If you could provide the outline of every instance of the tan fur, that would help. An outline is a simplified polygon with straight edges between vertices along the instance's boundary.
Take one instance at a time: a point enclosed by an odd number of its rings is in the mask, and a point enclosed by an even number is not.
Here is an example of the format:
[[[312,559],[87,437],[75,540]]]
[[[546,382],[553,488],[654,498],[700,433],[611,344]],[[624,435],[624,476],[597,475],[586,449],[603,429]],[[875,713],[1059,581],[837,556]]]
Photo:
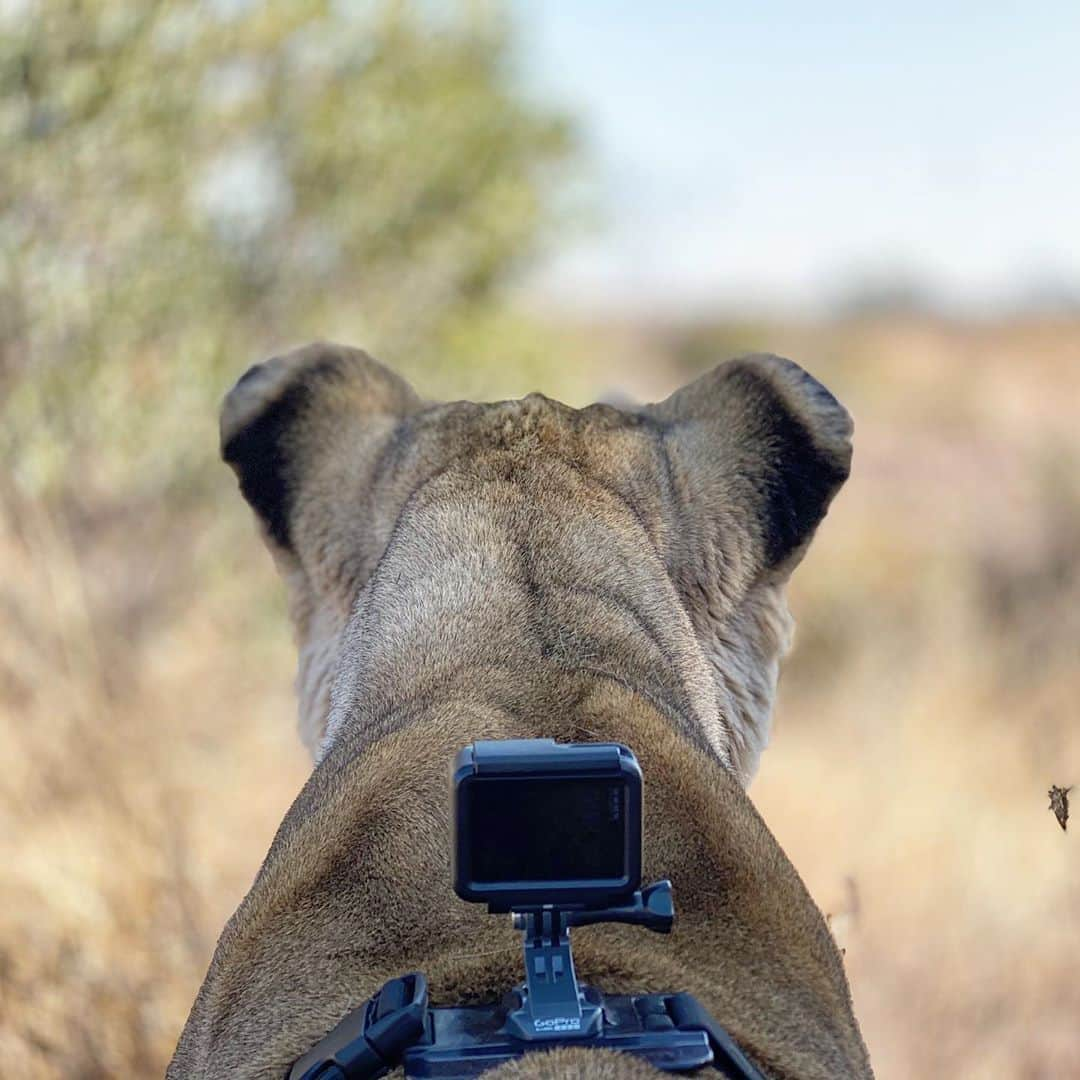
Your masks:
[[[492,999],[520,978],[518,942],[505,923],[455,899],[449,881],[448,765],[459,747],[477,738],[524,737],[624,741],[636,750],[646,778],[645,874],[673,879],[679,919],[669,939],[626,927],[590,927],[575,936],[575,952],[584,981],[611,990],[688,990],[698,995],[774,1080],[871,1076],[838,954],[814,902],[743,792],[766,740],[778,663],[791,634],[782,588],[848,469],[850,421],[836,401],[798,367],[771,356],[732,361],[659,405],[631,413],[600,405],[577,411],[540,396],[489,405],[424,405],[401,380],[356,351],[321,344],[269,362],[243,378],[223,407],[222,441],[288,584],[300,649],[301,728],[319,763],[282,825],[253,888],[224,931],[168,1075],[274,1077],[387,978],[412,968],[427,972],[436,1002]],[[574,1051],[505,1066],[492,1076],[644,1076],[649,1070],[628,1058]]]

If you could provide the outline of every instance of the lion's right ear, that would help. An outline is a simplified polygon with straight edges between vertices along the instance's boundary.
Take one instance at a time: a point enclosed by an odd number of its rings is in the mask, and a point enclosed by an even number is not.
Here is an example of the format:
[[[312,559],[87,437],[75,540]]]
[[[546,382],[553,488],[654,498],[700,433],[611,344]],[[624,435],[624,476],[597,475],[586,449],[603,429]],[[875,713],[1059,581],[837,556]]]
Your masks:
[[[221,449],[224,460],[236,471],[242,493],[255,511],[274,554],[294,557],[301,563],[308,563],[305,539],[323,550],[337,548],[344,564],[354,564],[361,552],[340,551],[340,544],[364,541],[356,535],[356,501],[368,490],[380,453],[406,416],[420,409],[422,402],[405,381],[357,349],[317,342],[256,365],[245,373],[225,398],[221,412]],[[336,535],[335,520],[346,505],[352,521],[341,525],[352,536]]]
[[[332,680],[344,630],[357,596],[384,551],[401,505],[411,491],[409,418],[424,406],[405,381],[358,350],[319,342],[251,367],[226,397],[221,410],[221,455],[237,474],[241,490],[256,513],[268,545],[287,584],[290,610],[300,648],[297,687],[301,736],[314,756],[323,741]]]

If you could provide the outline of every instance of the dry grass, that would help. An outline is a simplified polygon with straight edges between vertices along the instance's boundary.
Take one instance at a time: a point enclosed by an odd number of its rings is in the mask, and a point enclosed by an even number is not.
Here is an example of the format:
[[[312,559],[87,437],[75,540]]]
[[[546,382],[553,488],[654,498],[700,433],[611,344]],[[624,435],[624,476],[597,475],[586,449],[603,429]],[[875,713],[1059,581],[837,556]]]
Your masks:
[[[787,352],[823,376],[852,409],[857,422],[855,471],[792,589],[801,634],[783,682],[774,739],[753,789],[754,798],[832,921],[846,955],[858,1013],[880,1077],[1055,1078],[1080,1075],[1080,857],[1074,832],[1062,833],[1047,809],[1047,787],[1080,781],[1080,441],[1075,428],[1080,391],[1080,324],[969,327],[903,322],[817,327],[679,329],[592,328],[578,337],[594,359],[594,392],[621,384],[646,396],[664,393],[710,356],[755,346]],[[166,499],[76,520],[2,492],[0,610],[0,1060],[4,1074],[24,1077],[150,1075],[161,1073],[224,920],[243,893],[307,767],[292,729],[291,648],[272,571],[225,472],[203,502],[175,511]],[[580,399],[581,369],[569,365],[543,389]]]

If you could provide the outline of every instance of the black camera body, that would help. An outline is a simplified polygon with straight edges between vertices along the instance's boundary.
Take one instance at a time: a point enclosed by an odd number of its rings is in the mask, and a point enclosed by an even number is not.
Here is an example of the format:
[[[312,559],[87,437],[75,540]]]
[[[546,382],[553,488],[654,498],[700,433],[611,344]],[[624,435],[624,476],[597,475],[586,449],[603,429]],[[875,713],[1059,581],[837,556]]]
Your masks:
[[[490,912],[525,911],[545,906],[575,909],[625,903],[641,885],[642,775],[636,759],[628,748],[619,744],[559,744],[551,740],[507,740],[473,742],[458,754],[453,773],[455,824],[453,876],[455,892],[464,900],[487,904]]]
[[[392,980],[293,1065],[289,1080],[356,1080],[377,1076],[402,1063],[407,1077],[467,1078],[528,1052],[564,1045],[599,1047],[634,1053],[663,1071],[687,1071],[712,1063],[725,1076],[754,1080],[762,1078],[726,1032],[693,997],[685,993],[609,995],[578,984],[570,945],[570,928],[605,922],[623,922],[666,934],[673,927],[674,911],[670,881],[640,887],[643,802],[642,773],[633,752],[619,743],[562,744],[547,740],[476,741],[459,752],[451,775],[454,816],[453,885],[462,900],[487,904],[490,913],[513,913],[514,926],[523,932],[524,982],[507,993],[500,1002],[468,1007],[430,1007],[425,977],[417,972]]]

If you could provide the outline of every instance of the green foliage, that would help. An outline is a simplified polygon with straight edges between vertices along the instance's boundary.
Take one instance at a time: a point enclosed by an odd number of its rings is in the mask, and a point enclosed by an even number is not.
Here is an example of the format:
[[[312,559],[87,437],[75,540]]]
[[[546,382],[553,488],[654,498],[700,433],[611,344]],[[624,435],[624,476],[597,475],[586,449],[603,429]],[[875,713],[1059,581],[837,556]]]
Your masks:
[[[557,220],[551,171],[567,161],[573,147],[567,121],[529,101],[514,83],[508,23],[491,5],[467,5],[448,15],[407,3],[334,4],[326,0],[194,3],[39,0],[3,17],[0,42],[0,459],[23,495],[65,498],[174,491],[196,480],[210,458],[202,432],[227,384],[250,359],[310,337],[343,336],[415,372],[460,364],[462,342],[484,354],[486,335],[507,331],[500,289]]]

